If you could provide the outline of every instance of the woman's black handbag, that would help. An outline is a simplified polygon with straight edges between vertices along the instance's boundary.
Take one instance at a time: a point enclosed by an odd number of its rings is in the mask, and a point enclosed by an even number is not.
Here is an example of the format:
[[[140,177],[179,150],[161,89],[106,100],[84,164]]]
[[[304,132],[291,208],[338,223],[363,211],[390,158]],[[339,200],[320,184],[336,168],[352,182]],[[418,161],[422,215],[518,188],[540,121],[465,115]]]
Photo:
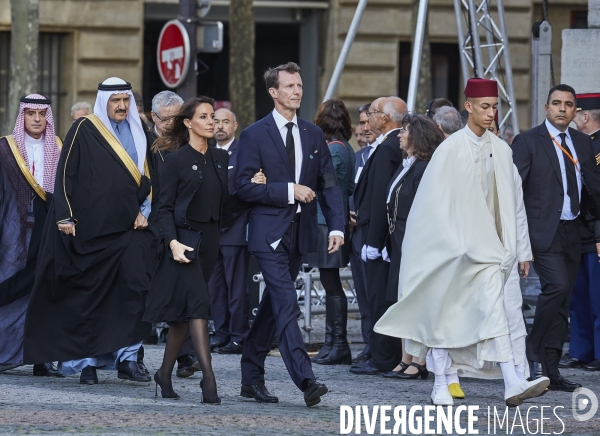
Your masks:
[[[176,230],[177,234],[177,241],[182,244],[191,248],[195,251],[185,251],[184,253],[185,257],[189,260],[193,260],[197,258],[199,250],[202,240],[202,232],[198,230],[179,228],[179,226]],[[172,249],[170,255],[173,259]]]

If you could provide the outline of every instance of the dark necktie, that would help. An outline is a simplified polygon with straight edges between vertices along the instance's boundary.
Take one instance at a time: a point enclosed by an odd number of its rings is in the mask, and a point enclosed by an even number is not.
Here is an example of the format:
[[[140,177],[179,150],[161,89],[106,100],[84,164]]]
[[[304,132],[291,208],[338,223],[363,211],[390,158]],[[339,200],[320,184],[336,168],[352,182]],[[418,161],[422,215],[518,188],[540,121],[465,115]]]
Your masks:
[[[563,156],[565,165],[567,182],[568,194],[570,198],[571,211],[573,215],[577,215],[579,212],[579,192],[577,182],[576,170],[573,161],[572,162],[573,157],[569,148],[566,143],[566,133],[560,133],[561,141],[561,145],[567,156]]]
[[[293,136],[292,131],[294,124],[293,122],[290,122],[285,125],[288,129],[286,140],[286,149],[287,153],[290,163],[294,180],[295,182],[295,144]]]

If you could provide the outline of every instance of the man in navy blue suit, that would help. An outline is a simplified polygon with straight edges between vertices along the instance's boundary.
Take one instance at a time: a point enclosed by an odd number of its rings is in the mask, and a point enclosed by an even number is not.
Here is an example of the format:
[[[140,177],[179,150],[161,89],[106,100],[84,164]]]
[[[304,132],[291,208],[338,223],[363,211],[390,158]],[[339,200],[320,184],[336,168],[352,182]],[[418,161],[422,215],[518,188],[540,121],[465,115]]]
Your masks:
[[[248,221],[249,209],[244,208],[233,212],[233,223],[226,229],[222,229],[219,240],[220,250],[218,260],[208,285],[211,304],[211,311],[215,326],[215,334],[211,340],[211,349],[220,354],[241,354],[243,342],[249,329],[248,324],[249,305],[248,290],[246,282],[250,258],[247,247],[246,230]],[[232,181],[229,185],[229,192],[232,197],[235,193],[235,177],[237,170],[238,142],[234,135],[238,126],[235,115],[231,110],[224,108],[215,110],[215,138],[217,142],[216,147],[227,151],[229,155],[228,180]]]
[[[239,139],[238,169],[236,180],[238,197],[242,200],[252,203],[249,219],[248,248],[256,257],[265,281],[266,287],[254,321],[244,343],[241,361],[242,377],[241,396],[255,399],[260,402],[277,403],[278,398],[270,394],[264,384],[264,362],[272,341],[277,331],[279,349],[287,369],[295,385],[304,392],[306,406],[316,405],[328,390],[325,385],[316,381],[297,321],[300,311],[297,301],[295,281],[305,253],[317,251],[317,219],[316,192],[329,228],[329,253],[337,251],[344,242],[344,220],[341,194],[335,175],[331,156],[321,128],[297,117],[296,112],[300,106],[302,95],[302,83],[299,66],[291,62],[268,70],[264,75],[267,90],[274,101],[275,109],[271,114],[244,130]],[[261,169],[267,178],[267,184],[254,184],[251,179]]]

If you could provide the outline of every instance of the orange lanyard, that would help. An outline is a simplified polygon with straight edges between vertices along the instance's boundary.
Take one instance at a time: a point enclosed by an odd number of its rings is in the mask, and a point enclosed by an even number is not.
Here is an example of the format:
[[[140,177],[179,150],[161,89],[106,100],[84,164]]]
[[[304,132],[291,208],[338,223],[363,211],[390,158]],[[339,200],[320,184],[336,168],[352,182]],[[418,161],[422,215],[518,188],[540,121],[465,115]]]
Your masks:
[[[566,156],[570,159],[574,166],[577,171],[581,171],[578,165],[578,159],[576,160],[575,161],[571,154],[564,149],[558,142],[556,139],[549,134],[549,135],[557,147],[559,147]]]

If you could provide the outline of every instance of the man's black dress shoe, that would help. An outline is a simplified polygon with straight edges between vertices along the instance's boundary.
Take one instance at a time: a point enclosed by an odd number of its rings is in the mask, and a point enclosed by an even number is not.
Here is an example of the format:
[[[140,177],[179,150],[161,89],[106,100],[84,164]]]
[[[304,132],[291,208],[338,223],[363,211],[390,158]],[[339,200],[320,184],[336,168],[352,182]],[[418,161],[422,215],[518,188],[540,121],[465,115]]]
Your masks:
[[[350,368],[350,372],[354,374],[361,375],[381,375],[390,371],[381,370],[373,367],[371,367],[368,363],[364,365],[355,365]]]
[[[55,367],[53,363],[49,362],[50,363],[36,364],[33,365],[33,375],[36,376],[59,377],[64,377],[64,375]]]
[[[117,365],[118,373],[118,378],[128,380],[139,382],[150,382],[151,380],[150,376],[141,371],[136,361],[122,361]]]
[[[358,364],[360,363],[369,361],[371,359],[371,355],[362,353],[361,353],[352,359],[352,364]]]
[[[228,343],[227,345],[215,348],[214,351],[215,352],[219,354],[242,354],[243,349],[243,345],[241,343],[235,342],[231,341],[233,342]]]
[[[210,339],[210,347],[211,351],[214,351],[215,348],[223,346],[227,344],[227,343],[228,342],[217,339],[213,334]]]
[[[98,384],[98,379],[96,371],[96,368],[92,366],[88,366],[84,368],[83,369],[80,376],[80,384],[85,384],[89,385]]]
[[[303,391],[304,393],[304,399],[307,407],[311,407],[321,402],[321,396],[325,395],[329,391],[325,384],[320,383],[313,379],[306,379],[305,382],[306,385]]]
[[[566,379],[561,375],[558,375],[549,375],[548,377],[550,380],[550,384],[548,387],[549,390],[561,391],[572,392],[578,388],[583,386],[578,383],[571,382]]]
[[[560,361],[558,365],[560,369],[561,368],[577,368],[582,366],[586,363],[574,357],[570,357]]]
[[[176,374],[177,377],[188,377],[194,374],[194,372],[201,370],[199,362],[194,352],[192,352],[177,359],[178,361],[178,366]]]
[[[600,371],[600,359],[597,359],[585,365],[583,365],[583,369],[587,371]]]
[[[240,396],[247,398],[253,398],[257,401],[263,403],[278,403],[278,399],[279,398],[269,393],[263,381],[255,384],[249,385],[242,384]]]

